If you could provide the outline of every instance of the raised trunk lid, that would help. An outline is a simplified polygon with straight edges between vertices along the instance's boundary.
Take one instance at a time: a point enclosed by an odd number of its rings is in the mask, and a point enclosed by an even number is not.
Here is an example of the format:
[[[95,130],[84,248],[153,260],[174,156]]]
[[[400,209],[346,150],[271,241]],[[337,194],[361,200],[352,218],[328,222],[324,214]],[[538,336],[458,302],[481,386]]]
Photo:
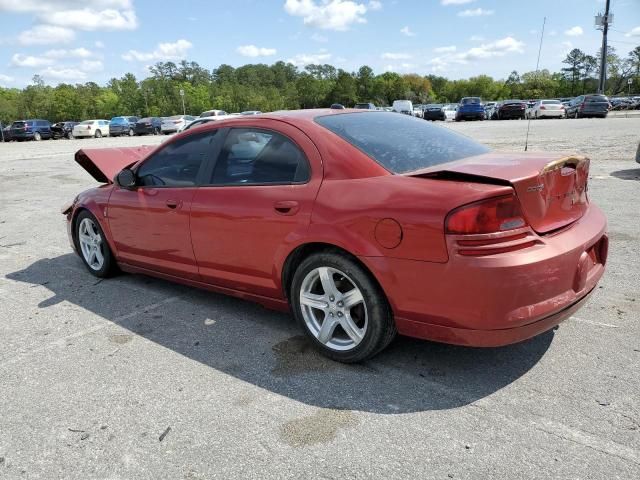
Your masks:
[[[413,176],[422,176],[465,179],[481,182],[485,181],[512,185],[517,195],[527,222],[538,233],[547,233],[569,225],[582,217],[588,207],[587,186],[589,170],[589,158],[577,155],[534,153],[489,153],[441,165],[409,174]]]
[[[157,147],[151,146],[142,146],[140,147],[106,148],[100,149],[82,149],[75,153],[75,161],[83,167],[93,178],[102,183],[112,183],[116,174],[125,167],[133,164],[146,157],[152,151]]]

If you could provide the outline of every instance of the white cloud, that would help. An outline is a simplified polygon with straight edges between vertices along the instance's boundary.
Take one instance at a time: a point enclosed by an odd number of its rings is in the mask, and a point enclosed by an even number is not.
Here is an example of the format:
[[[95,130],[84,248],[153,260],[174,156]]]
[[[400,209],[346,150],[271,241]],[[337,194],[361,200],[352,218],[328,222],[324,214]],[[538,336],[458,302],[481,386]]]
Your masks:
[[[509,53],[524,53],[524,43],[515,39],[515,38],[509,36],[491,43],[483,44],[478,47],[474,47],[460,54],[458,54],[460,59],[464,61],[489,58],[503,56]]]
[[[154,51],[150,52],[142,52],[135,50],[130,50],[121,56],[125,61],[134,61],[134,60],[146,62],[151,61],[160,61],[179,60],[185,58],[189,49],[193,46],[191,42],[183,39],[180,39],[173,43],[160,43]]]
[[[452,46],[437,47],[432,50],[437,53],[451,53],[456,51],[457,49],[458,48],[454,45],[450,45]]]
[[[96,41],[94,44],[96,48],[102,49],[106,47],[102,41]]]
[[[80,70],[87,72],[98,72],[103,70],[104,68],[102,61],[98,60],[83,60],[80,65]]]
[[[493,10],[484,9],[479,7],[475,9],[467,9],[459,12],[457,16],[464,17],[488,16],[494,14]]]
[[[568,36],[579,36],[583,34],[583,29],[579,26],[575,26],[563,32]]]
[[[325,36],[321,35],[317,33],[314,33],[311,37],[312,40],[320,43],[324,43],[328,42],[329,39]]]
[[[441,4],[444,6],[455,5],[461,5],[471,3],[476,0],[441,0]]]
[[[37,25],[32,28],[21,32],[18,36],[18,43],[22,45],[47,45],[61,43],[71,43],[75,38],[75,32],[68,28],[58,26],[46,25]]]
[[[44,53],[44,57],[50,58],[61,59],[70,57],[83,58],[88,58],[92,56],[92,53],[84,47],[80,47],[75,49],[57,49],[49,50]]]
[[[70,81],[78,81],[86,79],[87,75],[86,73],[78,69],[65,67],[53,67],[51,66],[39,72],[45,79],[52,78],[57,80]]]
[[[382,3],[379,1],[375,0],[371,0],[368,4],[368,8],[373,11],[376,10],[381,10],[382,8]]]
[[[393,53],[387,52],[389,53],[383,53],[381,56],[382,59],[397,60],[401,60],[410,59],[412,55],[405,53]]]
[[[11,65],[18,67],[27,67],[32,68],[45,66],[54,64],[56,62],[53,59],[35,56],[26,55],[22,54],[13,54],[11,61]]]
[[[304,24],[323,29],[342,31],[347,30],[353,24],[362,23],[366,23],[364,16],[368,10],[377,10],[379,2],[370,2],[368,6],[363,3],[359,3],[351,0],[321,0],[318,4],[316,0],[285,0],[284,10],[290,15],[302,17]]]
[[[6,11],[15,13],[34,14],[41,23],[53,26],[65,27],[80,30],[129,30],[137,28],[138,24],[132,0],[82,0],[80,8],[76,0],[0,0],[0,11]]]
[[[640,26],[634,28],[624,35],[627,37],[640,36]]]
[[[316,54],[298,54],[293,57],[288,59],[287,62],[293,64],[297,66],[305,66],[311,64],[321,64],[326,62],[330,60],[332,56],[329,52],[324,51]]]
[[[237,53],[243,56],[248,57],[273,56],[277,53],[276,49],[270,48],[258,47],[254,45],[243,45],[236,48]]]
[[[0,84],[5,84],[10,83],[14,81],[14,78],[10,76],[2,74],[0,74]]]
[[[410,30],[409,26],[403,26],[405,27],[401,28],[400,32],[406,36],[410,37],[414,37],[416,34]]]

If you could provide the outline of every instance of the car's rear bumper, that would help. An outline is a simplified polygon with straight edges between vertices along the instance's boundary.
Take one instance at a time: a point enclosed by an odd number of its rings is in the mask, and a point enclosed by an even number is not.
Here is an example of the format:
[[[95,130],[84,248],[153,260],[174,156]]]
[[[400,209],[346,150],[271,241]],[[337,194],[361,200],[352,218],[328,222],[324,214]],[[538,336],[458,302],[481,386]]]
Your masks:
[[[89,131],[74,131],[73,130],[72,135],[77,138],[82,137],[92,137],[95,135],[95,131],[93,130]]]
[[[569,228],[556,234],[539,237],[536,245],[524,249],[478,257],[458,254],[449,240],[450,257],[447,263],[425,262],[384,257],[367,257],[361,258],[375,274],[391,303],[399,332],[406,335],[438,341],[474,346],[502,345],[523,340],[551,328],[569,316],[582,305],[582,300],[594,289],[604,272],[607,245],[605,216],[593,204],[584,216]],[[597,250],[601,263],[590,260]]]
[[[544,111],[538,111],[538,117],[561,117],[565,115],[565,111],[563,110],[546,110]]]
[[[178,127],[162,127],[161,129],[162,133],[174,133],[178,131]]]
[[[13,133],[11,134],[11,138],[15,140],[26,140],[33,139],[34,137],[34,132],[23,132],[21,133]]]
[[[143,128],[137,127],[134,129],[134,133],[137,135],[151,134],[154,133],[155,129],[155,128],[151,126],[149,127],[145,127]]]
[[[501,111],[498,113],[499,117],[503,119],[514,118],[524,118],[525,114],[525,110],[509,110],[507,111]]]

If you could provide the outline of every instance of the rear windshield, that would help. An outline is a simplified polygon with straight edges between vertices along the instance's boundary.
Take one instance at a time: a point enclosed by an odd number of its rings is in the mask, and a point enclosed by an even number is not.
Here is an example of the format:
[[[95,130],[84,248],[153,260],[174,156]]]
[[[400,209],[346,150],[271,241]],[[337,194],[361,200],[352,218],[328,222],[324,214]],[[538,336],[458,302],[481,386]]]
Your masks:
[[[139,118],[138,122],[151,122],[152,119],[148,117],[140,119]]]
[[[13,122],[11,126],[12,127],[18,128],[23,127],[26,125],[24,124],[29,124],[29,122],[17,121],[15,122]]]
[[[602,95],[590,95],[592,96],[587,96],[585,97],[585,101],[589,103],[602,102],[608,102],[608,98],[606,96]]]
[[[463,105],[472,104],[476,104],[481,103],[481,99],[478,97],[467,97],[469,98],[464,98],[460,101]]]
[[[486,153],[490,149],[446,128],[439,127],[416,117],[385,112],[368,112],[362,113],[336,114],[316,117],[315,121],[353,145],[362,151],[391,172],[400,174],[430,167],[467,157]]]
[[[90,125],[94,123],[94,120],[86,120],[88,121],[84,121],[79,124],[81,125]]]
[[[519,104],[524,103],[523,101],[519,100],[506,100],[502,103],[507,104]]]
[[[183,118],[183,116],[181,115],[176,115],[166,118],[166,120],[178,120]]]
[[[558,100],[545,100],[540,103],[544,104],[560,104],[562,103]]]
[[[444,105],[438,104],[429,104],[424,108],[442,108],[443,106]]]

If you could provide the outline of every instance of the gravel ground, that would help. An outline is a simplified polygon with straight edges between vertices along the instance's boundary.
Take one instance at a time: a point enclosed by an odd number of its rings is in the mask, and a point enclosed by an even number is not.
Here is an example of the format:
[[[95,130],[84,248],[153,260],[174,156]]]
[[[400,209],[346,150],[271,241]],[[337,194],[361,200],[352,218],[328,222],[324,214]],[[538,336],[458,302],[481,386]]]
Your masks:
[[[640,166],[633,161],[640,136],[640,118],[626,118],[532,121],[529,150],[577,150],[592,157],[591,198],[608,214],[611,248],[607,274],[587,305],[558,329],[523,343],[498,349],[470,349],[400,338],[385,352],[363,365],[345,366],[328,361],[311,351],[290,317],[243,301],[130,274],[103,281],[90,276],[69,248],[59,207],[94,182],[72,159],[79,147],[118,146],[158,143],[163,138],[154,137],[0,144],[0,468],[0,478],[78,479],[345,478],[433,478],[444,479],[519,478],[640,479],[640,261],[637,254],[640,237]],[[527,124],[523,121],[446,124],[499,150],[523,150]]]

